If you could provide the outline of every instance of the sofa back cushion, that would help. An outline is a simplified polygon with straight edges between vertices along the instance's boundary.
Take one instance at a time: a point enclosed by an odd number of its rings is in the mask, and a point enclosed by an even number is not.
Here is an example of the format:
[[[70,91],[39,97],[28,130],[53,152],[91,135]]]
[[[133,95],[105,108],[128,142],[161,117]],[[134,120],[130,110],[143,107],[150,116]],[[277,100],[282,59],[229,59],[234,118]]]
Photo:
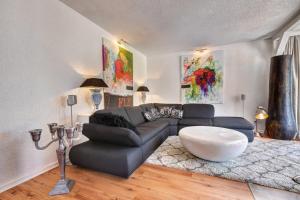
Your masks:
[[[137,106],[132,106],[134,107],[126,107],[124,108],[129,118],[129,120],[133,125],[137,126],[137,125],[145,122],[145,119],[143,115],[143,111],[142,111],[141,107]]]
[[[184,104],[183,107],[183,118],[213,118],[214,116],[214,106],[210,104]]]
[[[146,104],[141,104],[140,106],[143,112],[146,112],[151,111],[152,108],[155,108],[154,103],[148,103]]]
[[[100,124],[94,124],[90,123],[88,124],[84,124],[82,133],[88,138],[92,141],[97,142],[102,142],[119,145],[126,146],[136,147],[141,145],[142,143],[141,137],[138,135],[133,131],[127,128],[117,127],[113,127]]]
[[[154,103],[147,103],[145,104],[141,104],[140,106],[143,112],[146,112],[151,111],[152,108],[155,108]]]
[[[172,104],[158,103],[153,104],[156,105],[154,106],[158,108],[158,110],[159,110],[164,107],[170,107],[180,110],[182,110],[182,104]]]
[[[117,115],[124,117],[127,121],[131,121],[130,120],[128,116],[127,113],[124,108],[112,108],[110,109],[105,109],[96,111],[94,114],[99,113],[110,113],[116,115]]]
[[[136,132],[137,133],[136,127],[130,122],[123,117],[124,116],[117,115],[110,113],[101,113],[97,112],[90,116],[90,123],[100,124],[108,126],[116,127],[120,127],[127,128]]]

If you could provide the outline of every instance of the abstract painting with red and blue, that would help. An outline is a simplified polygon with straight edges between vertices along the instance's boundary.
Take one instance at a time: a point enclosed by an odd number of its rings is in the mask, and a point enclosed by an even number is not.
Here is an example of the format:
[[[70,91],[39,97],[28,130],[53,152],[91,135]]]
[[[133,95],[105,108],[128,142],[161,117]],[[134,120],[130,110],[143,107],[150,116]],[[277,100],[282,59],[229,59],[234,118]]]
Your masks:
[[[220,50],[216,51],[203,53],[199,55],[195,54],[181,56],[181,85],[189,85],[189,87],[182,89],[181,94],[183,102],[188,103],[223,103],[223,51]]]

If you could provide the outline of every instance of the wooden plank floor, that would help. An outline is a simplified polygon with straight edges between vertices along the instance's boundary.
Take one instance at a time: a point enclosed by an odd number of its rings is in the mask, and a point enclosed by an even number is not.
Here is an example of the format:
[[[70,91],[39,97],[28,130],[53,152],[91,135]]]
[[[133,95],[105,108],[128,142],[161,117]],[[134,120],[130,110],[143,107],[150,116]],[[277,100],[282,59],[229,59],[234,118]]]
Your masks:
[[[253,197],[247,184],[199,174],[180,170],[167,168],[159,166],[144,164],[128,179],[124,179],[109,175],[72,166],[67,166],[67,174],[69,178],[74,179],[76,183],[71,193],[67,195],[50,197],[49,198],[48,193],[55,184],[58,178],[58,168],[49,171],[33,179],[0,194],[0,200],[46,200],[50,199],[61,200],[104,200],[108,199],[117,200],[137,199],[150,200],[188,200],[199,199],[203,200],[210,199],[217,199],[221,200],[230,199],[253,200]]]

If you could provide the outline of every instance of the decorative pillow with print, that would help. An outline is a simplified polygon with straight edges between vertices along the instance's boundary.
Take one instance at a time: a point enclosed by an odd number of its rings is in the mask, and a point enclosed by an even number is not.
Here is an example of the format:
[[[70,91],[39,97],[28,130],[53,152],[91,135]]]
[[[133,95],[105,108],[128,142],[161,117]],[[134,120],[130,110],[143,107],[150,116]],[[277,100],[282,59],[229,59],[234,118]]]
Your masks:
[[[144,112],[144,117],[145,117],[147,121],[154,121],[160,118],[161,116],[157,109],[156,108],[152,108],[150,111]]]
[[[157,108],[153,108],[151,109],[152,115],[155,116],[153,117],[157,119],[161,118],[161,115]]]
[[[157,119],[153,116],[153,115],[151,111],[148,111],[143,113],[146,120],[149,121],[153,121]]]
[[[167,107],[162,107],[160,110],[161,117],[168,118],[171,116],[171,112],[173,108],[171,107],[169,107],[165,106]]]
[[[172,109],[170,117],[173,118],[178,119],[182,119],[183,115],[183,110],[179,110],[174,108],[175,109]]]

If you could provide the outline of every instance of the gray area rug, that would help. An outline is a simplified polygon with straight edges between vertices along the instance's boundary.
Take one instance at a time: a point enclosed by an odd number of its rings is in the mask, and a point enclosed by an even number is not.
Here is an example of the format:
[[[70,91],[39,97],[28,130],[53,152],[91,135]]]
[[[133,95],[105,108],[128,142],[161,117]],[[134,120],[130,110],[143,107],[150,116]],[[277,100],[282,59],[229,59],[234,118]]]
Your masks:
[[[299,200],[300,198],[300,194],[298,193],[290,192],[272,188],[263,186],[261,186],[257,184],[248,183],[251,191],[255,200]]]
[[[254,140],[254,142],[249,144],[245,152],[235,159],[220,163],[208,161],[198,158],[189,153],[181,144],[178,136],[170,136],[146,161],[146,163],[181,169],[213,176],[244,182],[253,183],[269,187],[295,192],[300,193],[300,184],[298,184],[292,180],[293,176],[300,175],[300,144],[292,141],[272,140],[265,141],[259,140]]]

